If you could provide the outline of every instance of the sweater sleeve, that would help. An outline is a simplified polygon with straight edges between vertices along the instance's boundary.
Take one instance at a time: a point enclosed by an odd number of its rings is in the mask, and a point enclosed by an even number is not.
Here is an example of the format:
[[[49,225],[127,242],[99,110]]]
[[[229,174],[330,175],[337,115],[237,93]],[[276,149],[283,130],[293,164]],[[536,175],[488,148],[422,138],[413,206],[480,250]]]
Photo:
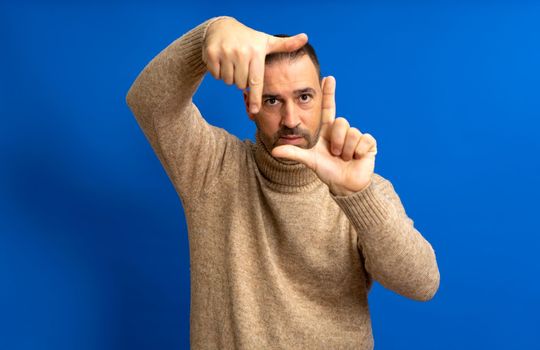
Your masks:
[[[401,202],[391,182],[374,172],[371,184],[363,190],[348,196],[339,196],[331,195],[351,222],[358,234],[358,247],[363,255],[366,270],[372,278],[378,281],[385,287],[413,300],[426,301],[432,299],[439,287],[440,281],[439,271],[434,250],[431,245],[414,226],[413,220],[408,217]]]
[[[139,74],[127,93],[126,101],[139,125],[175,187],[182,200],[190,201],[199,197],[204,189],[210,187],[216,180],[217,175],[222,171],[224,159],[238,143],[238,139],[221,128],[215,127],[207,123],[192,100],[193,96],[207,71],[206,65],[202,58],[202,51],[207,29],[212,22],[229,16],[220,16],[208,19],[174,41],[153,58]]]

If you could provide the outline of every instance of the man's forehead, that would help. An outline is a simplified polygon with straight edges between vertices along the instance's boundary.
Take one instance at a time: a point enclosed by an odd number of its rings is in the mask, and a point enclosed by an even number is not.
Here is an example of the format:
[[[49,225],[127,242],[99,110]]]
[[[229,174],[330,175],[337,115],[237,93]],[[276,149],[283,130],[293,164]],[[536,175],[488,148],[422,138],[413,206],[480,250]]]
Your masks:
[[[311,89],[314,94],[320,88],[317,70],[309,57],[306,54],[305,56],[292,60],[285,59],[280,61],[271,63],[265,67],[265,74],[263,90],[263,94],[290,94],[297,93],[301,90]]]

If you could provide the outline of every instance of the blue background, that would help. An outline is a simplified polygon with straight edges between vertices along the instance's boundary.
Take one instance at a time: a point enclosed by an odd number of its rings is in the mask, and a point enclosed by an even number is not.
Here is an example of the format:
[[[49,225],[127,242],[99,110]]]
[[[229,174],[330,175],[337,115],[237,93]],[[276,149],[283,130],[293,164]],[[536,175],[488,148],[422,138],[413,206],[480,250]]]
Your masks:
[[[370,299],[376,349],[540,349],[540,281],[538,212],[540,157],[539,125],[540,109],[540,3],[519,1],[401,2],[247,2],[235,5],[197,1],[186,5],[180,1],[94,2],[6,2],[0,3],[0,315],[0,349],[180,349],[189,347],[189,254],[186,227],[180,200],[124,101],[128,89],[142,68],[171,41],[210,17],[229,14],[252,28],[269,33],[307,33],[320,57],[323,74],[337,77],[337,115],[346,117],[356,127],[375,136],[378,142],[376,172],[391,180],[414,224],[435,249],[441,274],[440,290],[427,304],[407,299],[375,283]],[[208,121],[242,138],[253,138],[255,129],[245,114],[240,90],[207,75],[194,99]]]

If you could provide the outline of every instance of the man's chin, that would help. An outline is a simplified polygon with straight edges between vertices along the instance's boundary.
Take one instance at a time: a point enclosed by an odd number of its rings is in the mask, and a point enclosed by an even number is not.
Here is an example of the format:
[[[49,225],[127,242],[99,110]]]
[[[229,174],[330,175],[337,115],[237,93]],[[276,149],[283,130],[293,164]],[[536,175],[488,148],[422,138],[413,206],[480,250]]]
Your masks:
[[[299,164],[299,162],[294,160],[288,159],[287,158],[273,157],[274,159],[283,164],[290,165],[294,165]]]

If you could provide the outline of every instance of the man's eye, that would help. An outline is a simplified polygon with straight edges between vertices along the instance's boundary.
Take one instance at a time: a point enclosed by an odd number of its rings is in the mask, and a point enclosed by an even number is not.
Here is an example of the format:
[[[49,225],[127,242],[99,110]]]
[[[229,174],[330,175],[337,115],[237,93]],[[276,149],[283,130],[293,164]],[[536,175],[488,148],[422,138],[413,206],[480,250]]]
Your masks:
[[[300,97],[301,101],[304,102],[309,102],[311,99],[311,95],[307,94],[302,94]]]
[[[275,102],[278,100],[275,98],[270,98],[264,101],[266,102],[266,103],[270,105],[275,105]]]

